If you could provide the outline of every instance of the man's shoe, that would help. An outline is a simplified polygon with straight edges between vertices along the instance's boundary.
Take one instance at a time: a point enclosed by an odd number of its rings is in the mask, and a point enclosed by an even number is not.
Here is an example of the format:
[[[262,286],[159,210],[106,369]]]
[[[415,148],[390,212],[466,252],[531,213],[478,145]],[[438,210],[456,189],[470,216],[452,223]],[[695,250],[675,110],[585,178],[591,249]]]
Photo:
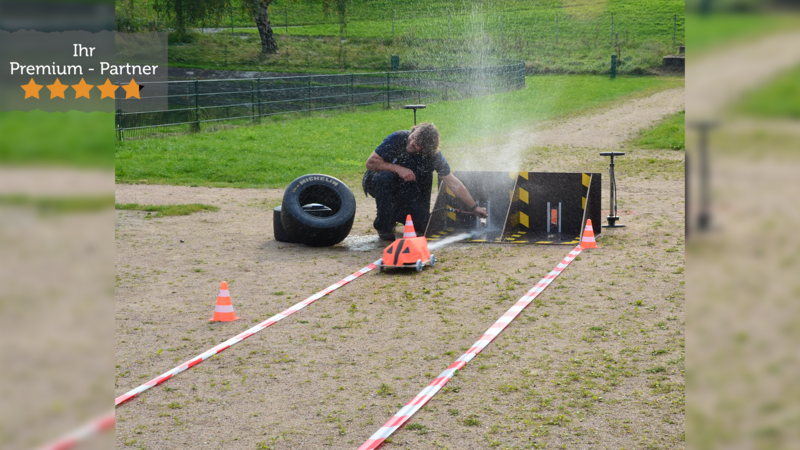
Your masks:
[[[378,232],[380,233],[378,235],[380,240],[389,241],[395,241],[396,237],[393,231],[386,231],[382,232]]]

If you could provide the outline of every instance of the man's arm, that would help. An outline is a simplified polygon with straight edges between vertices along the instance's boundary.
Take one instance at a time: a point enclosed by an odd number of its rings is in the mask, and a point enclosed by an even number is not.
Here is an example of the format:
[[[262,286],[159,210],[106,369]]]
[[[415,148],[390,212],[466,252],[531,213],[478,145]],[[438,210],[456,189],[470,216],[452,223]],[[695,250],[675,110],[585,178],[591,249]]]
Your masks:
[[[460,200],[461,200],[470,208],[477,204],[461,181],[451,173],[442,178],[447,185]],[[477,207],[473,209],[475,214],[482,218],[488,217],[488,213],[486,209],[482,207]]]
[[[366,162],[366,168],[375,172],[391,171],[395,173],[405,181],[416,181],[416,178],[414,174],[411,170],[395,164],[388,163],[375,152],[373,152]]]

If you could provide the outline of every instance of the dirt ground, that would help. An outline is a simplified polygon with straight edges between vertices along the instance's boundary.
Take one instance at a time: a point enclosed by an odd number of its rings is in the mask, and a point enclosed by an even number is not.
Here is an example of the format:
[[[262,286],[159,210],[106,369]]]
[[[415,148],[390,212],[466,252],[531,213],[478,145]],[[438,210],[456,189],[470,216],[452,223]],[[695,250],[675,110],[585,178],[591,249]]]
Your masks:
[[[684,198],[683,151],[629,149],[618,162],[618,188],[623,229],[605,230],[597,237],[601,249],[585,251],[530,307],[385,444],[384,448],[684,448]],[[417,272],[368,273],[303,310],[117,408],[116,448],[316,449],[357,447],[477,340],[484,331],[566,255],[572,247],[458,243],[437,250],[438,266]],[[355,225],[344,243],[325,249],[274,241],[271,209],[280,203],[281,189],[232,189],[145,185],[116,185],[116,202],[148,204],[207,203],[222,209],[183,217],[146,218],[146,212],[116,211],[116,395],[120,395],[296,303],[380,258],[383,247],[371,226],[376,206],[352,185],[358,203]],[[605,172],[608,161],[598,155],[598,148],[619,149],[626,135],[684,107],[682,88],[637,101],[636,114],[622,115],[622,106],[538,128],[545,130],[578,130],[575,142],[531,134],[520,155],[523,170]],[[228,281],[239,322],[209,324],[221,280]],[[587,133],[605,143],[603,147],[585,144]],[[604,173],[604,210],[607,206],[607,180]],[[600,127],[590,125],[614,116]]]

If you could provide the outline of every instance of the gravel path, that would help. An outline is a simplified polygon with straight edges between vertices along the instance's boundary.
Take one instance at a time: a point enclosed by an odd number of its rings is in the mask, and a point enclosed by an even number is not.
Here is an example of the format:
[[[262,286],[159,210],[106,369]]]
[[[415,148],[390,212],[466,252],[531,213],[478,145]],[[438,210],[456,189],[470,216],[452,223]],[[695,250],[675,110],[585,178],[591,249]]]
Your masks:
[[[717,113],[725,106],[737,100],[742,93],[771,79],[778,73],[800,64],[800,31],[771,35],[744,46],[738,46],[718,53],[706,55],[699,59],[695,58],[687,60],[686,75],[686,85],[690,108],[687,115],[696,120],[708,118]]]
[[[561,123],[545,123],[529,137],[536,146],[555,146],[606,149],[620,147],[626,141],[635,136],[639,130],[653,126],[665,116],[685,110],[685,88],[677,88],[659,92],[651,96],[630,101],[602,112],[572,119]]]

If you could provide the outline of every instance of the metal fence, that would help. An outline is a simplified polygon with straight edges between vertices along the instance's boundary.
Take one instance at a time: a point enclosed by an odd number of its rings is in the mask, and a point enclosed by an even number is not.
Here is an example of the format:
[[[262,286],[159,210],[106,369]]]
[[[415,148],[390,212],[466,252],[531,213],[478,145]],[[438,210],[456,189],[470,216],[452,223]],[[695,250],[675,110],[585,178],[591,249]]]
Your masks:
[[[143,90],[141,99],[116,99],[116,135],[118,140],[160,134],[170,134],[200,131],[204,124],[228,121],[235,123],[256,122],[262,117],[280,114],[301,113],[381,104],[389,107],[393,104],[420,102],[424,99],[459,99],[522,89],[525,85],[525,64],[521,61],[492,66],[434,70],[396,71],[372,73],[213,80],[172,81],[162,82],[168,86],[153,86],[149,92],[168,92],[164,95],[145,96],[148,89]],[[161,107],[147,109],[148,102]]]

